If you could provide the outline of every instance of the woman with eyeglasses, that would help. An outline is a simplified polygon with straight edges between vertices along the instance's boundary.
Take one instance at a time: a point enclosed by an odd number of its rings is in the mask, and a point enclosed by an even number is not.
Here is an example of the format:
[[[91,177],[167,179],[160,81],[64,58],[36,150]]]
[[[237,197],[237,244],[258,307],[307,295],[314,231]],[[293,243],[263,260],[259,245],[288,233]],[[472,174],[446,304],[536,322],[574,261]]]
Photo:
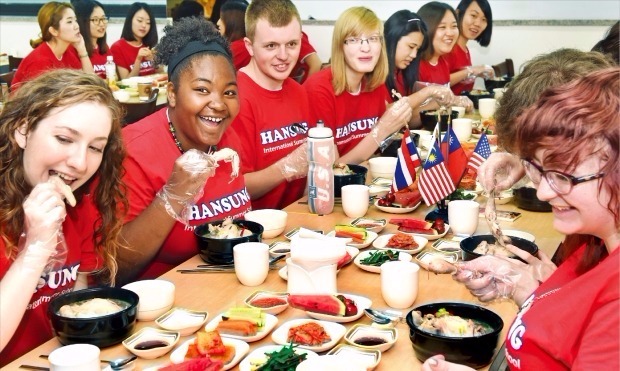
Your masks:
[[[154,62],[154,48],[158,41],[158,34],[154,17],[151,9],[148,4],[141,2],[135,2],[130,6],[123,28],[120,39],[111,46],[111,52],[117,67],[120,79],[124,79],[129,77],[150,75],[157,72],[157,67]]]
[[[379,148],[384,149],[387,144],[386,140],[408,123],[412,115],[411,107],[406,100],[401,100],[387,107],[391,99],[385,83],[388,73],[388,60],[383,38],[383,26],[381,21],[372,10],[364,7],[353,7],[344,11],[335,23],[332,42],[331,66],[311,75],[304,84],[309,97],[311,114],[311,125],[315,125],[319,120],[332,129],[341,163],[357,164],[366,160]]]
[[[85,40],[80,32],[80,28],[77,21],[73,6],[69,3],[55,2],[48,2],[41,7],[37,16],[41,33],[40,38],[31,41],[31,46],[35,49],[26,56],[20,64],[11,84],[11,89],[15,90],[24,82],[32,79],[48,70],[61,68],[78,69],[92,73],[93,69],[85,44]]]
[[[74,4],[78,23],[85,42],[86,50],[89,55],[95,74],[106,80],[106,74],[105,65],[107,61],[107,56],[112,55],[106,41],[106,35],[107,25],[109,20],[101,3],[95,0],[80,0]]]
[[[620,118],[620,67],[598,70],[571,83],[546,90],[535,103],[515,120],[515,154],[521,158],[526,172],[537,188],[537,198],[551,203],[555,229],[567,235],[562,247],[571,253],[555,271],[550,262],[542,261],[516,248],[510,248],[529,263],[486,256],[464,263],[455,277],[466,285],[474,295],[485,301],[501,296],[512,298],[521,308],[508,332],[506,343],[506,358],[510,369],[537,370],[590,370],[603,368],[613,370],[620,369],[620,129]],[[464,370],[464,366],[445,362],[441,356],[435,356],[425,362],[423,370]],[[473,271],[477,272],[476,278],[465,277]]]

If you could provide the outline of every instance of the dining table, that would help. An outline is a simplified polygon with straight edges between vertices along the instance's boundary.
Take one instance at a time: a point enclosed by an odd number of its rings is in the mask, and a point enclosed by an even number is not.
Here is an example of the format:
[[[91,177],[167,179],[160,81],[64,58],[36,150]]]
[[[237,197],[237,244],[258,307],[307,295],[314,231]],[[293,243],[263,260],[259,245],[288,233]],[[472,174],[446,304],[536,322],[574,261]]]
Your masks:
[[[176,289],[174,306],[195,310],[208,311],[210,320],[229,308],[244,305],[244,300],[258,290],[287,292],[287,282],[280,277],[278,269],[272,269],[262,285],[254,287],[243,286],[237,279],[234,272],[187,274],[179,273],[179,269],[193,269],[204,263],[197,254],[158,278],[174,283]],[[518,309],[515,303],[507,299],[490,303],[481,303],[462,285],[453,280],[450,274],[439,275],[420,269],[418,294],[412,307],[431,302],[468,302],[483,306],[495,312],[502,318],[504,324],[496,350],[502,344]],[[525,211],[510,203],[498,205],[498,209],[520,212],[522,216],[513,221],[500,221],[501,228],[528,232],[535,236],[535,242],[542,251],[551,257],[564,237],[552,227],[553,214]],[[302,198],[284,209],[288,214],[285,232],[276,238],[262,241],[270,244],[277,241],[286,241],[284,234],[298,227],[329,232],[338,224],[348,224],[353,220],[345,215],[337,198],[333,212],[327,215],[311,214],[306,197]],[[364,296],[372,300],[372,308],[381,310],[390,309],[382,298],[379,274],[366,271],[352,263],[342,267],[337,276],[337,292]],[[399,337],[393,347],[383,353],[376,370],[420,370],[422,362],[416,358],[409,336],[409,326],[401,321],[395,325]],[[17,370],[23,365],[49,367],[49,362],[39,356],[46,355],[61,346],[57,338],[53,338],[6,366],[4,370]],[[392,214],[381,211],[371,203],[365,217],[385,219],[404,217],[423,218],[436,207],[427,207],[423,203],[409,214]],[[132,356],[122,343],[101,349],[101,359],[114,359]],[[170,364],[170,353],[154,360],[138,359],[134,369],[138,370]],[[276,328],[291,319],[308,318],[304,311],[290,307],[277,315],[278,321]],[[250,352],[256,348],[274,343],[269,333],[261,340],[250,343]],[[490,229],[482,216],[475,234],[488,234]],[[349,329],[355,324],[372,324],[371,320],[363,315],[358,321],[343,324]],[[159,327],[152,321],[143,322],[137,321],[133,333],[144,327]],[[397,225],[387,224],[380,235],[397,232]],[[194,335],[190,335],[177,342],[177,347]],[[478,196],[477,200],[484,207],[483,196]],[[408,308],[400,311],[405,315],[412,309]],[[444,239],[454,238],[449,231]],[[431,250],[430,242],[424,249]],[[237,371],[238,365],[231,369]],[[344,338],[338,343],[345,343]]]

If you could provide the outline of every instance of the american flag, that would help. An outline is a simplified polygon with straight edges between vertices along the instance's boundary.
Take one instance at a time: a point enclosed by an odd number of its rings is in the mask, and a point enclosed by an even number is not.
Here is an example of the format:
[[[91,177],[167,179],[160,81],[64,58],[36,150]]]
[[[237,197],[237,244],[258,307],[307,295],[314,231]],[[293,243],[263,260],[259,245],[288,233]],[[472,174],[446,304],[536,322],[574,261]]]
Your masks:
[[[392,188],[394,192],[401,190],[406,188],[414,182],[416,178],[416,169],[421,166],[421,162],[417,152],[417,150],[411,138],[409,129],[407,127],[402,138],[401,146],[398,150],[398,159],[392,184]]]
[[[468,162],[467,167],[473,169],[471,170],[477,171],[480,165],[490,156],[491,152],[490,146],[487,137],[486,133],[483,133],[479,139],[474,151],[470,157]]]
[[[426,205],[429,206],[435,203],[449,195],[455,190],[455,186],[450,177],[450,175],[444,163],[444,159],[436,142],[435,142],[423,166],[422,174],[420,176],[419,185],[419,189]]]

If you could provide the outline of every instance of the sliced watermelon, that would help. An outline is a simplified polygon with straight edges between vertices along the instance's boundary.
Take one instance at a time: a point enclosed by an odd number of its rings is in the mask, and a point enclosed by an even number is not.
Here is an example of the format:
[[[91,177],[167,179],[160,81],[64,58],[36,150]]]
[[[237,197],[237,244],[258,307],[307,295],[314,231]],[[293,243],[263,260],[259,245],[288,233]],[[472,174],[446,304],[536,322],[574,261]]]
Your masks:
[[[398,226],[398,231],[405,233],[412,233],[430,235],[439,235],[438,231],[432,228],[427,229],[413,228],[408,227],[404,226],[400,226],[399,228]]]
[[[393,224],[410,229],[429,230],[432,228],[432,223],[424,220],[412,218],[394,218],[389,220],[389,224]]]
[[[322,295],[300,294],[290,294],[288,298],[289,304],[290,306],[295,308],[313,312],[339,316],[344,316],[346,313],[346,305],[334,295]]]
[[[416,205],[420,202],[422,198],[420,193],[417,189],[413,191],[406,191],[402,192],[402,191],[394,193],[394,199],[393,203],[402,207],[412,207]]]

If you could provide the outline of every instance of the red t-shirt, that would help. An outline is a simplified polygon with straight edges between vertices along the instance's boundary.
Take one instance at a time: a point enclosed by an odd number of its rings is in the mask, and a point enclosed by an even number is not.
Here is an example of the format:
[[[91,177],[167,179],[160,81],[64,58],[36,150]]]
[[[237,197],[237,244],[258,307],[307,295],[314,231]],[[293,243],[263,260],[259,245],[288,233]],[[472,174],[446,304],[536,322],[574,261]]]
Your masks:
[[[249,64],[251,57],[247,50],[243,39],[238,39],[238,40],[231,42],[230,45],[234,65],[236,70],[238,70],[243,67]]]
[[[449,84],[450,80],[450,71],[447,62],[442,55],[438,60],[437,65],[433,66],[428,61],[421,59],[419,66],[419,81],[444,85]]]
[[[353,95],[346,91],[336,96],[332,86],[332,68],[326,68],[309,77],[304,86],[312,103],[311,108],[311,126],[315,126],[318,120],[322,120],[326,126],[332,129],[338,150],[341,156],[347,153],[359,143],[371,130],[386,109],[386,103],[390,99],[385,84],[369,92],[364,91],[364,85],[358,95]]]
[[[82,66],[76,50],[71,44],[62,56],[59,61],[47,43],[43,42],[25,57],[20,64],[11,83],[11,90],[17,89],[24,82],[32,79],[49,70],[65,68],[82,70]]]
[[[53,337],[52,328],[47,316],[49,301],[55,297],[73,290],[77,276],[77,272],[91,272],[101,267],[102,260],[95,255],[93,238],[94,222],[93,216],[98,214],[88,196],[84,196],[77,206],[67,208],[67,215],[63,224],[63,234],[68,250],[67,258],[61,269],[58,269],[40,277],[38,285],[30,300],[25,313],[14,335],[0,355],[0,368],[34,348],[47,341]],[[0,281],[5,275],[14,262],[6,258],[4,241],[0,239]]]
[[[620,247],[614,251],[594,268],[578,277],[575,269],[585,250],[585,244],[565,261],[534,293],[522,306],[508,333],[506,343],[506,354],[511,370],[620,370],[620,365]]]
[[[138,46],[134,46],[130,44],[124,39],[121,38],[111,46],[110,51],[114,57],[114,61],[117,67],[122,67],[132,72],[134,63],[138,55],[139,51],[145,45]],[[156,71],[154,62],[149,60],[142,60],[140,67],[139,75],[142,76],[154,74]]]
[[[463,49],[459,44],[455,45],[450,53],[444,56],[449,68],[449,72],[452,73],[460,71],[473,64],[471,62],[471,57],[467,48]],[[459,82],[451,87],[454,94],[459,95],[464,91],[471,91],[473,87],[474,82],[472,81],[468,83]]]
[[[123,139],[128,153],[123,165],[126,171],[123,179],[126,184],[129,203],[128,221],[132,220],[151,204],[157,193],[166,183],[172,172],[175,160],[181,155],[169,131],[169,125],[165,108],[123,129]],[[237,219],[252,209],[250,199],[246,189],[243,176],[239,175],[231,181],[231,163],[220,161],[214,176],[209,178],[205,186],[203,195],[193,208],[189,228],[179,222],[175,223],[155,258],[141,275],[139,279],[148,279],[157,277],[198,253],[197,241],[193,233],[193,227],[230,216]],[[219,149],[227,147],[239,152],[238,146],[240,142],[232,129],[228,127],[218,145]]]
[[[106,74],[105,65],[107,62],[107,56],[112,55],[109,47],[105,54],[100,54],[98,47],[95,47],[90,58],[91,63],[93,66],[94,71],[100,78],[106,79]]]
[[[305,142],[306,137],[291,130],[291,125],[298,124],[308,129],[309,108],[307,95],[304,89],[296,82],[289,78],[285,80],[281,90],[271,91],[263,88],[257,84],[244,72],[238,71],[237,79],[240,101],[240,111],[232,125],[242,141],[243,145],[240,152],[242,169],[243,173],[255,172],[266,168],[287,155]],[[252,200],[253,208],[258,209],[272,208],[281,209],[302,197],[306,183],[306,177],[290,182],[284,181],[260,198]]]

